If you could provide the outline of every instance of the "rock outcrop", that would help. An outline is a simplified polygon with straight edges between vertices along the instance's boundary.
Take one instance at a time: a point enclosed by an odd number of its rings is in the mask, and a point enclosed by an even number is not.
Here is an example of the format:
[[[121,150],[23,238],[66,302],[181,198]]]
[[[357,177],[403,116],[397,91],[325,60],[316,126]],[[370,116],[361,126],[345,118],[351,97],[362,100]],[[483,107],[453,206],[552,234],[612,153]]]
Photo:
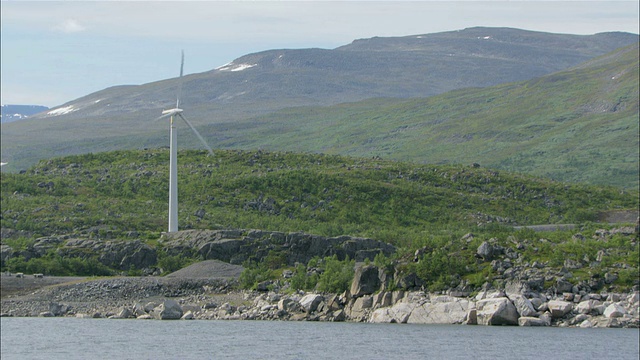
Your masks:
[[[389,244],[371,239],[346,236],[326,237],[296,232],[289,233],[254,230],[187,230],[163,235],[162,242],[165,250],[169,255],[200,256],[204,259],[215,259],[235,264],[241,264],[247,260],[260,261],[271,252],[284,254],[288,265],[293,266],[297,263],[306,263],[314,257],[323,257],[335,255],[341,260],[348,257],[357,261],[372,260],[379,252],[388,256],[395,252],[395,247]]]

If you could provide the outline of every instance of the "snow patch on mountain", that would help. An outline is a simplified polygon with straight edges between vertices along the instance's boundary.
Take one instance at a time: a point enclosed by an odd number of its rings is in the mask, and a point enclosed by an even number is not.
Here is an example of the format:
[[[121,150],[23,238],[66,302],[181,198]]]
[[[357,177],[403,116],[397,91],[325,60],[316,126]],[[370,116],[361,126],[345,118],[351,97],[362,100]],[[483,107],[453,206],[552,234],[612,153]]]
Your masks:
[[[229,71],[234,72],[241,71],[257,66],[257,64],[235,64],[232,62],[217,68],[216,70],[223,71]]]
[[[47,112],[47,115],[56,116],[67,114],[78,110],[76,107],[75,109],[73,105],[68,105],[70,106],[62,107]]]

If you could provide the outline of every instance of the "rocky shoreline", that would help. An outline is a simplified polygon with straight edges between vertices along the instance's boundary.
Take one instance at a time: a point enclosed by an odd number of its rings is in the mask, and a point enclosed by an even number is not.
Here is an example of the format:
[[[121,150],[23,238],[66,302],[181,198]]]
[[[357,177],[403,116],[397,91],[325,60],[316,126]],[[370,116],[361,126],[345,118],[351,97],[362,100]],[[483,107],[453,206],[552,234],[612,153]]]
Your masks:
[[[523,282],[511,282],[503,289],[483,289],[473,296],[461,296],[457,293],[441,294],[426,293],[422,291],[376,291],[366,283],[366,266],[357,271],[350,290],[340,294],[294,292],[290,293],[267,291],[235,291],[233,279],[207,278],[133,277],[94,279],[40,288],[29,294],[3,297],[0,308],[1,315],[18,317],[51,316],[86,318],[97,318],[233,320],[339,321],[385,323],[495,325],[581,327],[640,327],[640,293],[636,291],[624,294],[603,292],[582,294],[567,293],[551,294],[529,291]]]

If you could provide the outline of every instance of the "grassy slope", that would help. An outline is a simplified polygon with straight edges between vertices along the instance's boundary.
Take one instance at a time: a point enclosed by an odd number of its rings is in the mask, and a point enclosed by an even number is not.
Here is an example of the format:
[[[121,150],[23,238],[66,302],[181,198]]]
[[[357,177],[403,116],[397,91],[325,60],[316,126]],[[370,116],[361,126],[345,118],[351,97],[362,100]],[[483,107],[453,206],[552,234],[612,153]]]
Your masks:
[[[324,108],[294,108],[239,124],[214,127],[209,131],[219,134],[216,143],[225,147],[255,148],[336,153],[359,156],[373,156],[427,163],[479,163],[488,166],[545,176],[564,181],[595,183],[636,189],[638,185],[638,46],[634,45],[574,69],[525,82],[510,84],[484,89],[465,89],[425,99],[403,100],[373,100]]]
[[[337,156],[283,153],[218,151],[213,159],[202,152],[184,151],[180,153],[180,228],[253,228],[284,231],[303,231],[331,236],[345,234],[372,237],[403,246],[415,246],[434,234],[456,234],[478,230],[477,223],[517,225],[595,221],[602,210],[638,209],[638,194],[619,191],[614,188],[573,185],[467,166],[442,166],[420,165],[375,159],[361,159]],[[63,158],[41,163],[24,174],[2,174],[2,227],[34,232],[37,236],[84,231],[97,225],[120,234],[132,231],[164,232],[166,226],[168,150],[155,150],[93,154]],[[207,212],[201,219],[194,215],[199,208]],[[44,185],[53,182],[52,189]]]
[[[626,290],[637,281],[638,247],[632,236],[612,235],[603,241],[595,231],[604,225],[587,223],[598,218],[601,211],[638,208],[638,192],[628,192],[613,188],[563,183],[500,171],[461,165],[421,165],[384,160],[310,154],[227,151],[216,151],[212,158],[201,151],[180,151],[179,156],[180,205],[179,216],[181,228],[251,228],[282,231],[300,231],[329,236],[345,234],[370,237],[392,243],[398,247],[397,256],[402,272],[416,272],[432,290],[441,290],[465,280],[475,288],[487,281],[502,281],[489,262],[478,263],[474,252],[484,240],[510,249],[518,245],[518,264],[527,267],[537,260],[557,272],[567,259],[588,264],[604,252],[604,260],[573,272],[575,281],[589,280],[613,271],[620,276],[614,285]],[[20,237],[3,238],[1,242],[19,251],[32,245],[38,236],[61,235],[99,239],[142,239],[159,248],[158,237],[166,228],[168,173],[168,149],[123,151],[75,156],[44,161],[24,174],[2,173],[1,192],[1,228],[27,231]],[[7,265],[10,270],[52,273],[63,264],[67,264],[67,275],[109,270],[95,260],[63,259],[52,249],[46,257],[25,262],[19,258]],[[511,224],[582,223],[583,240],[577,240],[570,231],[539,233],[527,229],[515,231]],[[428,249],[423,261],[413,264],[413,252],[419,248]],[[461,237],[471,231],[475,236],[462,242]],[[192,260],[172,259],[183,265]]]

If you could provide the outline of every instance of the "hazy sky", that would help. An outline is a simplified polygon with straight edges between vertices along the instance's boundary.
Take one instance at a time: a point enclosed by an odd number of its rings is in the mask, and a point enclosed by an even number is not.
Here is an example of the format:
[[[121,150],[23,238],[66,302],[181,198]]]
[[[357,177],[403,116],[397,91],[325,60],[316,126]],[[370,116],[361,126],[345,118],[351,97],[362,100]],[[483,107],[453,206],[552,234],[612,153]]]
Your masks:
[[[185,73],[204,72],[220,66],[248,53],[277,48],[333,48],[349,43],[355,39],[377,36],[403,36],[455,30],[476,26],[509,27],[548,32],[587,34],[609,31],[639,32],[639,6],[637,1],[305,1],[214,1],[58,2],[9,1],[1,0],[1,104],[36,104],[52,107],[111,86],[127,84],[140,84],[178,76],[180,49],[185,51]]]

